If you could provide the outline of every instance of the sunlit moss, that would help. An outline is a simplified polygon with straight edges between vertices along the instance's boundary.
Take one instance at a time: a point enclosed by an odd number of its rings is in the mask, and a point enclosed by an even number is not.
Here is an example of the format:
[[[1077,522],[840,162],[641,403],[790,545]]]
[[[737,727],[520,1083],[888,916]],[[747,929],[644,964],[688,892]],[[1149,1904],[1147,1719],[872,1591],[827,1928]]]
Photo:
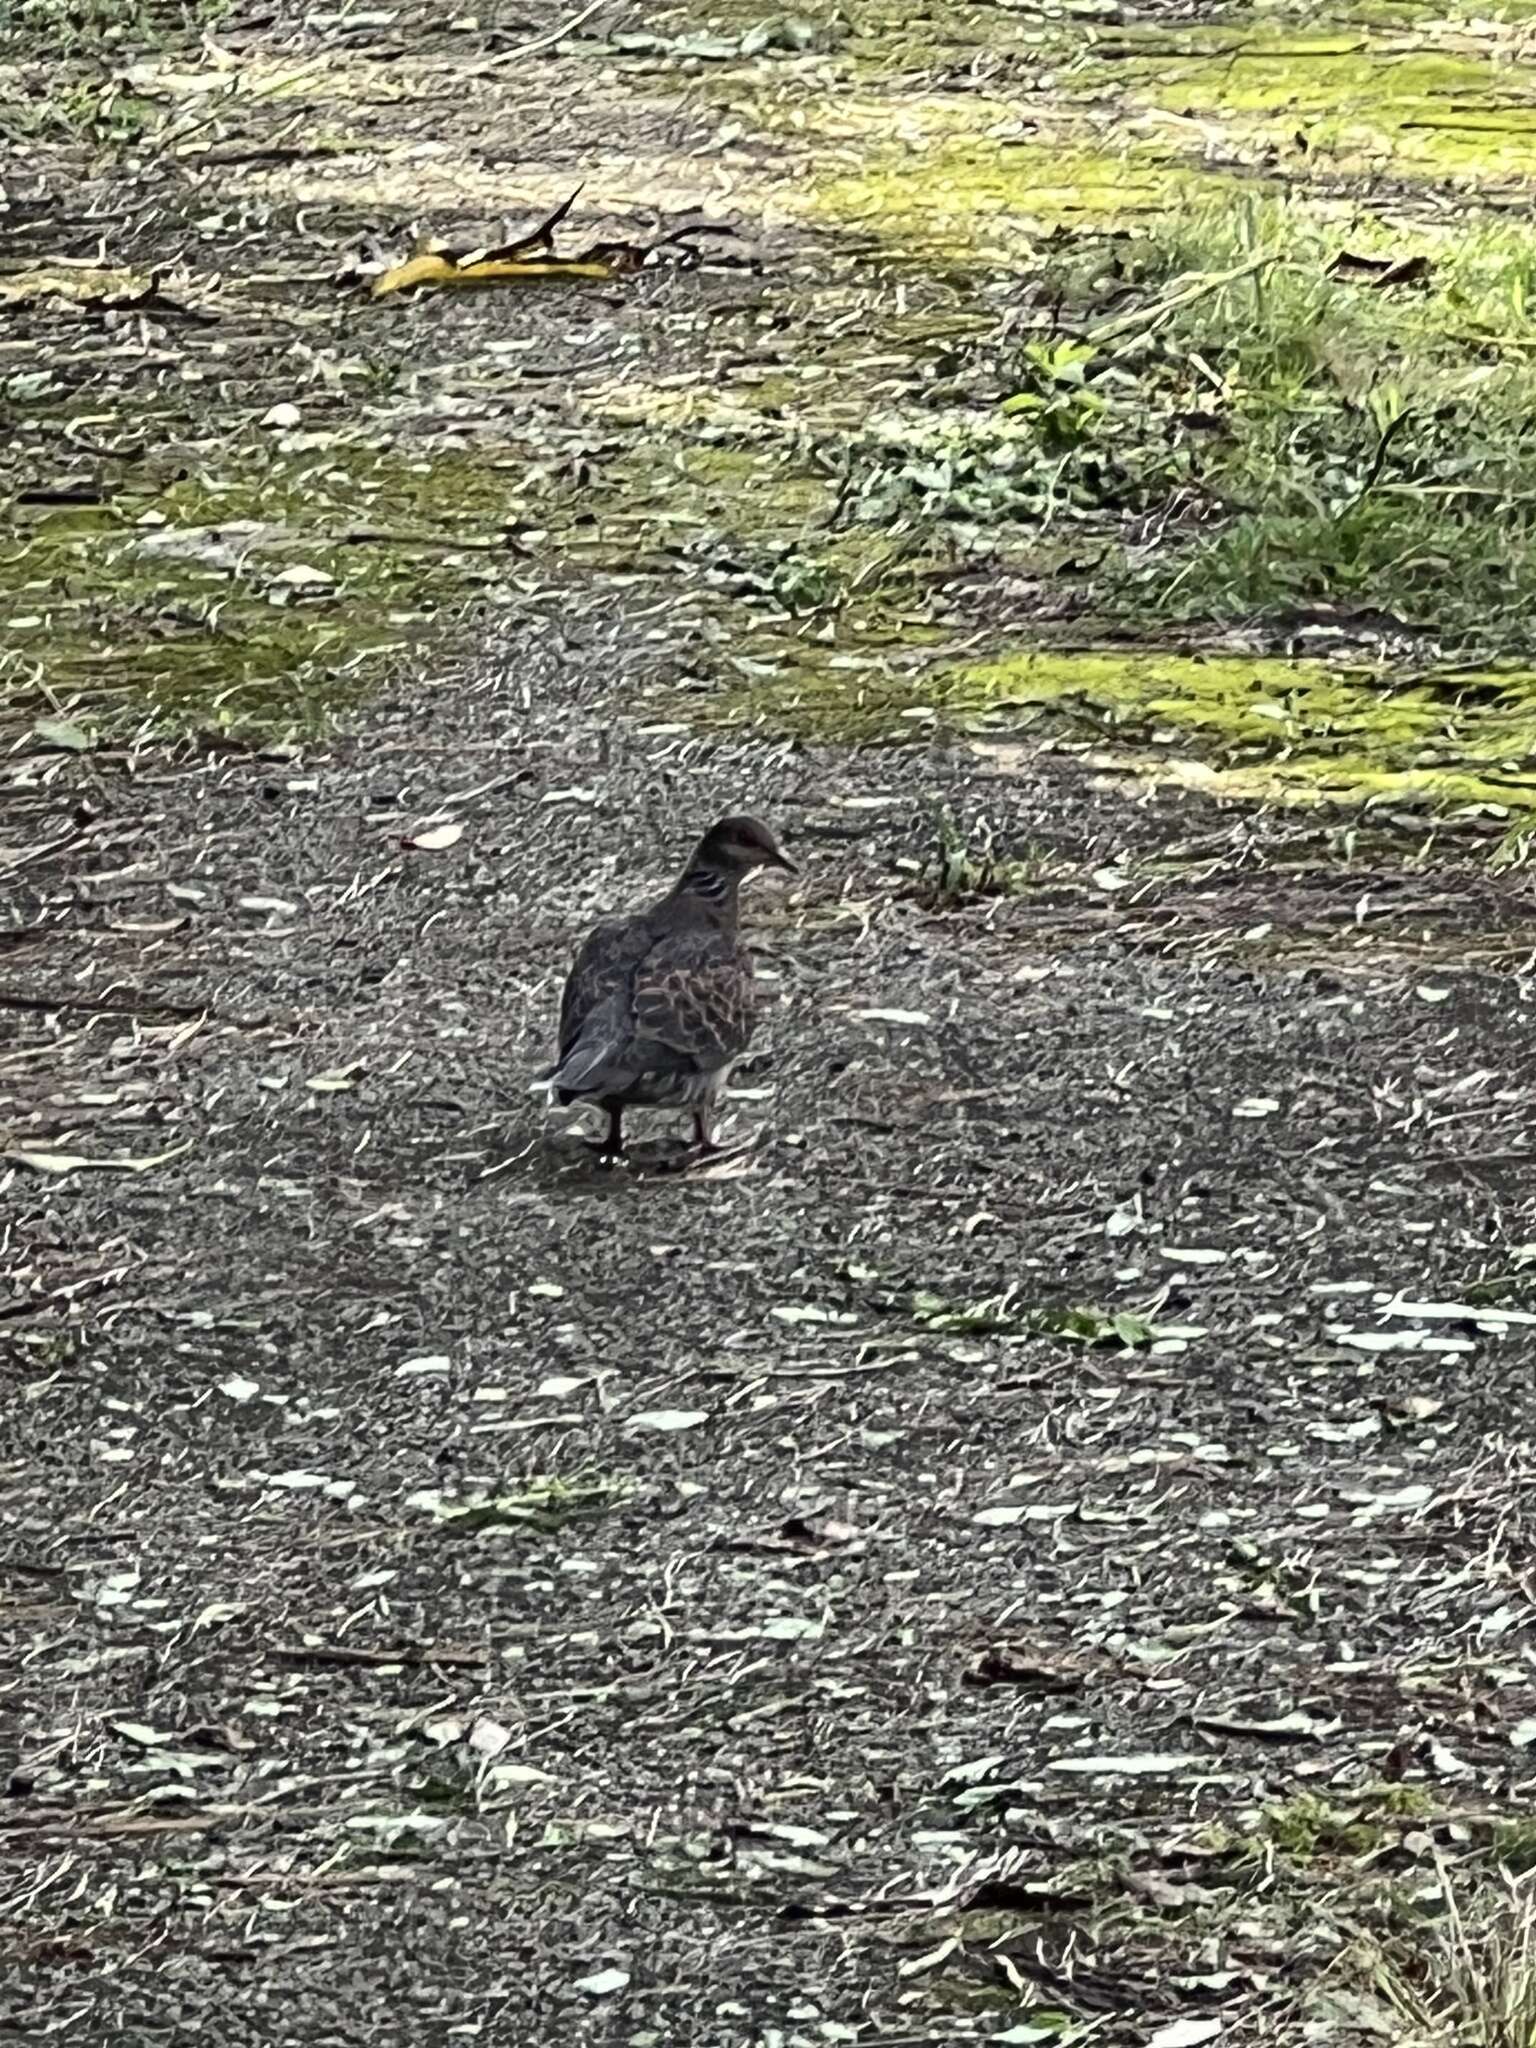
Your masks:
[[[807,202],[816,217],[873,231],[914,255],[946,254],[956,262],[981,255],[1020,257],[1020,237],[1069,225],[1108,227],[1215,200],[1233,189],[1233,180],[1178,161],[1148,145],[1102,150],[1071,142],[944,129],[877,147],[860,167],[826,177]]]
[[[1517,179],[1536,167],[1536,122],[1520,95],[1533,76],[1525,43],[1482,22],[1475,38],[1445,23],[1369,23],[1343,23],[1297,35],[1262,13],[1200,29],[1156,29],[1147,24],[1114,33],[1115,52],[1090,63],[1091,82],[1123,94],[1143,117],[1219,119],[1232,146],[1267,140],[1291,157],[1290,170],[1304,179],[1309,167],[1299,150],[1343,164],[1391,164],[1402,171]]]
[[[441,451],[419,457],[347,446],[289,453],[248,450],[220,461],[220,474],[193,473],[162,485],[123,492],[106,507],[47,509],[17,526],[0,555],[0,590],[8,615],[0,672],[0,696],[82,702],[94,718],[114,724],[149,716],[170,725],[267,734],[315,728],[356,700],[389,657],[415,647],[432,625],[498,580],[511,560],[502,523],[512,509],[512,478]]]
[[[1380,668],[1268,657],[1198,656],[1129,651],[1065,652],[1034,648],[982,663],[927,665],[898,651],[818,664],[808,652],[794,667],[760,679],[746,678],[726,706],[734,716],[822,740],[900,741],[926,738],[936,730],[1052,732],[1101,741],[1125,770],[1228,794],[1305,801],[1396,797],[1536,808],[1536,674],[1528,672],[1445,673],[1399,683]]]
[[[867,228],[897,244],[991,259],[1008,254],[1007,230],[1133,220],[1251,189],[1255,175],[1269,173],[1305,191],[1318,165],[1510,182],[1536,170],[1536,111],[1525,102],[1534,71],[1519,32],[1485,13],[1465,27],[1426,8],[1318,23],[1308,9],[1305,31],[1282,11],[1228,8],[1213,21],[1104,23],[1043,16],[1003,38],[975,29],[975,47],[1024,64],[1032,50],[1055,88],[1042,102],[1009,90],[1014,73],[995,74],[988,89],[962,95],[894,89],[879,64],[864,66],[847,86],[815,88],[758,109],[771,127],[818,138],[819,173],[811,190],[788,194],[790,203],[823,217]],[[940,9],[933,25],[937,36],[965,35],[953,9]]]

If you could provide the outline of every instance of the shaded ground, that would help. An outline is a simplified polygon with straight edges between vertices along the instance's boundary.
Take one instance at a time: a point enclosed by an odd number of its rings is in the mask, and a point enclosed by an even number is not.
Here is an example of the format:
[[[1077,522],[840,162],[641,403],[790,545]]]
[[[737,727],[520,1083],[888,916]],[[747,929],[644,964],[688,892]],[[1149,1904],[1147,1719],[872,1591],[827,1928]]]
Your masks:
[[[935,630],[992,653],[1063,596],[1060,580],[959,564],[907,639],[863,604],[868,555],[835,561],[838,603],[803,614],[738,589],[749,496],[706,518],[670,440],[633,546],[616,536],[640,500],[559,478],[493,562],[492,604],[391,546],[408,620],[339,739],[292,740],[284,716],[246,726],[267,751],[137,744],[87,696],[39,705],[21,679],[5,796],[2,1008],[7,1714],[16,1756],[5,1805],[6,2024],[19,2035],[148,2042],[207,2023],[225,2040],[783,2043],[1114,2040],[1403,2039],[1387,1995],[1433,1947],[1444,1872],[1529,1861],[1532,1204],[1530,891],[1486,860],[1506,822],[1486,802],[1266,811],[1197,794],[1109,763],[1099,726],[1002,698],[979,724],[927,701],[907,746],[852,746],[784,715],[721,730],[724,662],[772,683],[798,648],[916,647]],[[528,1096],[571,942],[594,912],[659,883],[699,819],[748,799],[784,830],[805,880],[751,893],[766,1012],[736,1109],[757,1145],[722,1171],[596,1176]],[[612,407],[675,376],[720,387],[745,331],[794,360],[780,282],[710,267],[645,275],[597,316],[557,298],[421,301],[390,332],[416,411],[495,379],[501,343],[561,373],[492,392],[499,412],[546,407],[528,465],[563,433],[597,474],[577,371],[600,351]],[[761,232],[818,315],[818,346],[912,361],[906,317],[966,302],[964,283],[845,271],[846,251],[789,220]],[[549,98],[571,121],[533,144],[563,177],[601,148],[688,165],[697,99],[582,107],[582,53],[552,59]],[[254,323],[232,316],[243,448],[283,389]],[[113,256],[137,264],[178,230],[171,169]],[[333,703],[345,659],[309,640],[286,653]],[[347,638],[378,595],[365,588],[314,622]],[[698,526],[668,555],[649,520],[668,505]],[[27,732],[38,712],[81,723],[86,749]],[[466,830],[437,853],[401,843],[444,815]],[[646,446],[619,434],[607,457],[645,484]],[[500,55],[493,33],[422,47]],[[143,357],[92,371],[117,392]]]

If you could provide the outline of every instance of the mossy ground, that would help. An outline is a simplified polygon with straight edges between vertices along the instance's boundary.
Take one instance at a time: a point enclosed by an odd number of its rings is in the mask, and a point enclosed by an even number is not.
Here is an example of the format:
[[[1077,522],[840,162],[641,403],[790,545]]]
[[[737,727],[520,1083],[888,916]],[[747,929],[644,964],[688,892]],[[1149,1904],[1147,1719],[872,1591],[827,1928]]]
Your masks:
[[[79,705],[87,723],[115,730],[140,717],[242,738],[316,731],[362,696],[387,659],[422,652],[428,630],[471,601],[477,585],[502,586],[513,547],[509,482],[488,466],[358,445],[292,452],[248,446],[226,452],[209,468],[120,492],[107,505],[30,508],[7,546],[4,563],[12,605],[0,678],[16,699]]]
[[[513,615],[550,575],[619,575],[674,594],[672,648],[682,699],[707,718],[783,718],[794,731],[888,737],[995,710],[991,677],[1040,665],[1053,638],[1230,654],[1232,633],[1278,657],[1309,631],[1337,634],[1360,684],[1290,676],[1284,720],[1254,720],[1247,677],[1208,657],[1148,694],[1145,662],[1091,657],[1051,695],[1051,730],[1136,741],[1143,764],[1201,757],[1235,790],[1524,804],[1530,731],[1522,709],[1536,573],[1528,510],[1536,500],[1536,357],[1527,332],[1536,240],[1507,207],[1533,169],[1521,95],[1533,76],[1521,10],[1370,8],[1321,22],[1294,9],[1231,7],[1196,25],[1099,13],[873,5],[807,8],[763,46],[760,9],[690,4],[656,16],[654,47],[609,51],[606,82],[634,106],[683,106],[732,161],[738,204],[823,237],[810,260],[771,258],[756,297],[713,323],[742,359],[716,377],[679,295],[643,374],[578,375],[520,424],[454,430],[470,388],[505,391],[537,329],[455,393],[319,270],[289,307],[301,400],[322,380],[333,412],[315,446],[271,431],[250,404],[213,435],[162,377],[143,413],[167,460],[93,467],[98,503],[26,506],[6,558],[6,685],[22,708],[79,705],[105,728],[131,712],[250,735],[309,727],[347,704],[428,629]],[[406,174],[376,103],[409,109],[427,74],[398,66],[380,101],[334,53],[265,54],[232,101],[259,144],[290,137],[294,77],[324,154],[339,217]],[[225,105],[189,60],[192,14],[160,11],[109,25],[145,104],[131,134],[94,119],[75,144],[99,168]],[[218,178],[228,223],[254,207],[289,230],[280,174],[234,170]],[[433,130],[431,190],[479,190],[464,129]],[[12,475],[30,496],[73,427],[61,411]],[[1473,693],[1435,678],[1466,662],[1499,665],[1500,683]],[[110,391],[112,372],[74,379],[73,418]],[[171,325],[156,337],[195,365],[201,330]],[[270,356],[253,373],[263,401],[284,395]],[[234,279],[250,308],[271,289]]]
[[[1097,734],[1118,748],[1120,761],[1156,778],[1162,771],[1158,750],[1218,764],[1208,786],[1285,797],[1371,796],[1522,811],[1536,806],[1529,766],[1536,758],[1536,675],[1529,671],[1435,672],[1404,684],[1382,665],[1275,657],[1036,649],[977,664],[896,665],[888,658],[774,677],[751,692],[751,715],[784,721],[810,738],[854,728],[864,740],[897,740],[937,728],[970,733]]]

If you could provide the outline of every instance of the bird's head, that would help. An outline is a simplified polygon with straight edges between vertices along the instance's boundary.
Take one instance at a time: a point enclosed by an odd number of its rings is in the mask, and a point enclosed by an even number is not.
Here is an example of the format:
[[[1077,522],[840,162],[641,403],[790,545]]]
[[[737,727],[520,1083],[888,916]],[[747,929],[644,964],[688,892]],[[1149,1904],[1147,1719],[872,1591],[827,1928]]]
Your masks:
[[[745,814],[724,817],[713,825],[700,843],[697,860],[724,871],[744,875],[760,868],[773,867],[794,875],[799,871],[780,846],[771,830],[760,820]]]

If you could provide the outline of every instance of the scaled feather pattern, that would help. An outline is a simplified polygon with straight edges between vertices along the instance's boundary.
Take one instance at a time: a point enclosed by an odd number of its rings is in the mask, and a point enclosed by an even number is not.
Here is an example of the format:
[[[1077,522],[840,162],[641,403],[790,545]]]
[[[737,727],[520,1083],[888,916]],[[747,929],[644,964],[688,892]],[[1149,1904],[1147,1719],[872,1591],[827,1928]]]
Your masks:
[[[659,902],[635,916],[600,922],[581,946],[564,989],[560,1011],[558,1059],[543,1077],[559,1102],[585,1101],[602,1107],[610,1122],[603,1150],[610,1155],[623,1151],[619,1118],[626,1107],[690,1109],[700,1146],[711,1146],[714,1115],[732,1067],[749,1047],[754,1021],[754,982],[750,955],[739,937],[739,888],[755,867],[794,868],[767,827],[754,818],[723,818],[701,839],[673,888]]]

